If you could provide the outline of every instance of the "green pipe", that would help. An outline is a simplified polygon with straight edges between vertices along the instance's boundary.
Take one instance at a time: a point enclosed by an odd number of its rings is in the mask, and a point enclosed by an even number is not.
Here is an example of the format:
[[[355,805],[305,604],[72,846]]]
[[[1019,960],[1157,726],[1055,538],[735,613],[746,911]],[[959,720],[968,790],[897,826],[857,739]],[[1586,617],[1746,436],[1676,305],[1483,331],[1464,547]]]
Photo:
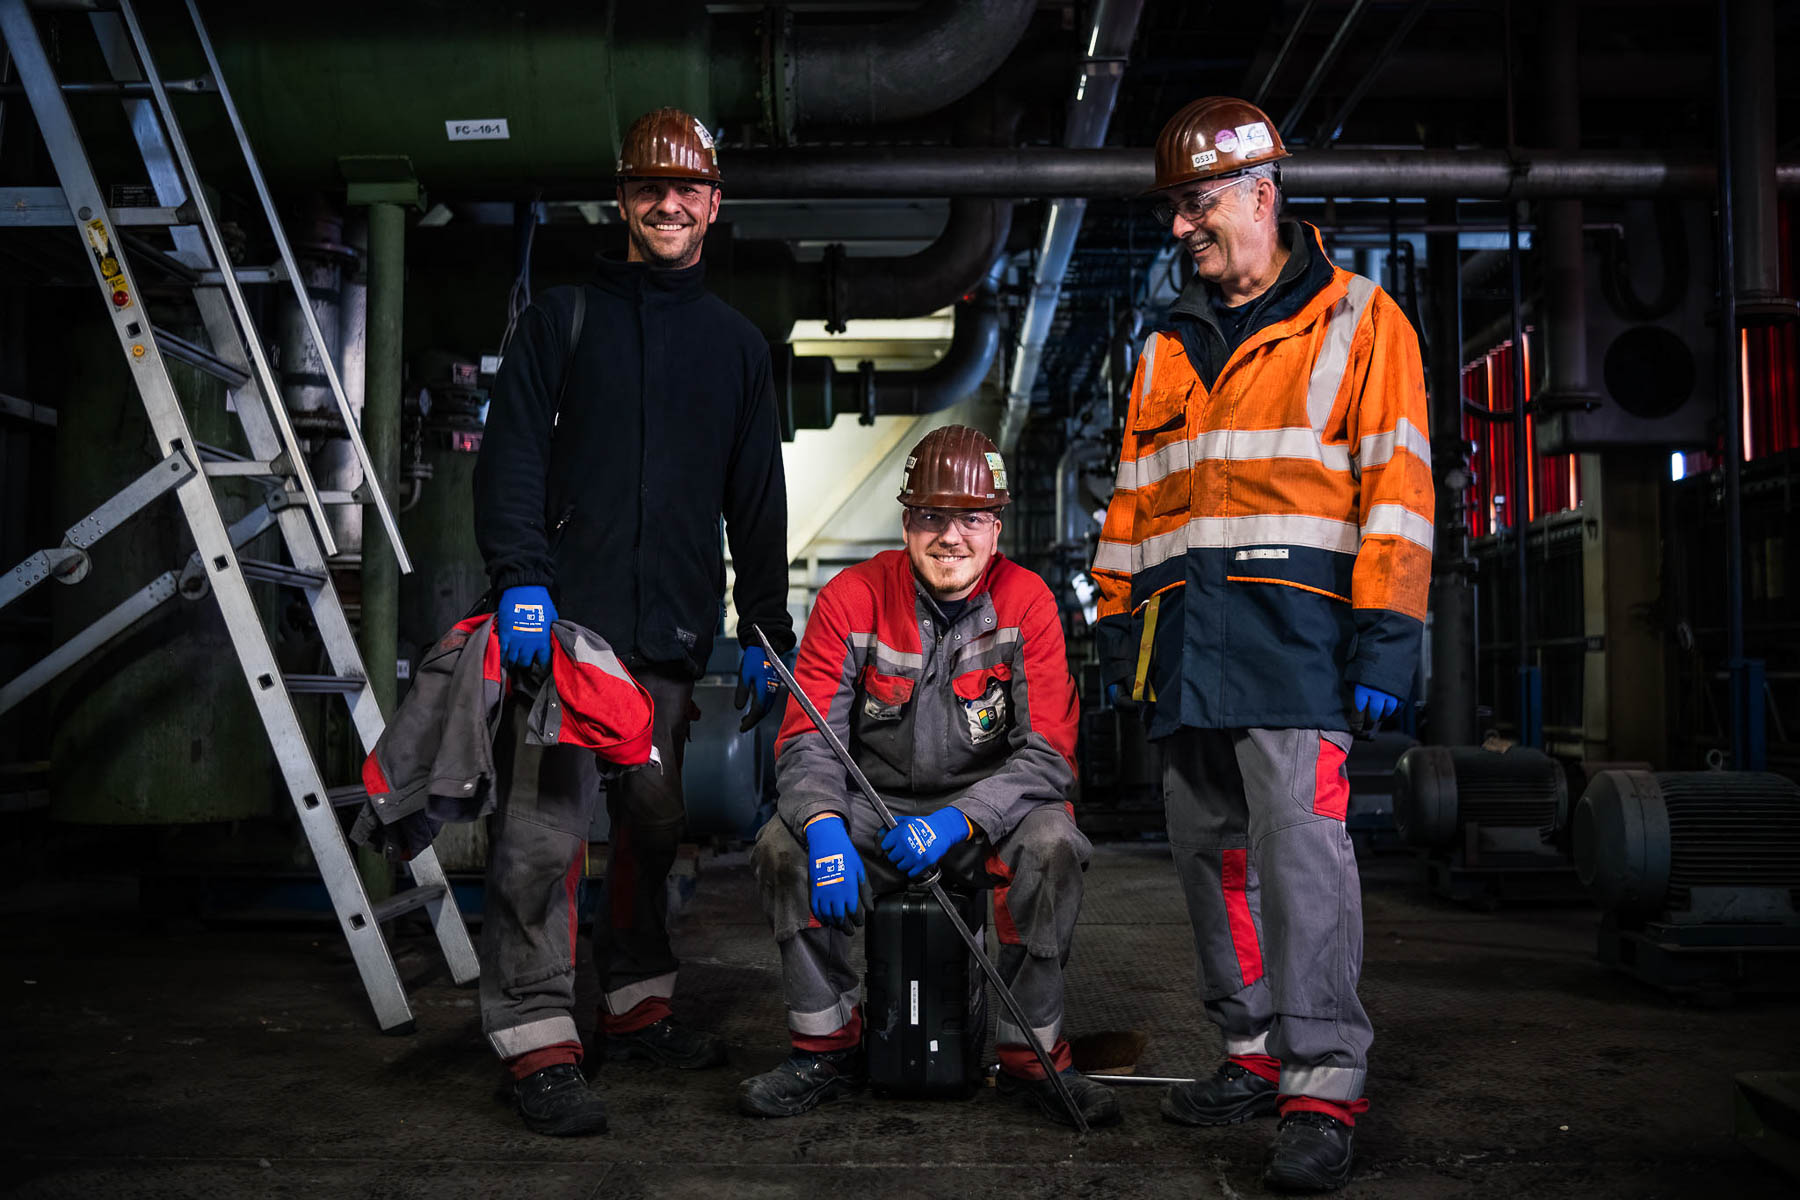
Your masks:
[[[375,476],[364,484],[379,491],[396,508],[401,441],[406,209],[398,203],[375,203],[368,205],[367,334],[362,430]],[[369,680],[384,716],[392,716],[396,700],[399,582],[398,564],[375,507],[364,505],[360,647]],[[384,860],[364,850],[358,856],[371,897],[378,898],[391,890],[391,874]]]
[[[738,20],[719,31],[700,0],[668,0],[660,4],[496,4],[489,0],[318,0],[308,5],[211,4],[207,17],[227,85],[232,89],[257,157],[276,186],[336,189],[340,156],[403,155],[411,160],[418,180],[432,196],[530,194],[541,183],[588,195],[610,194],[621,133],[639,113],[667,104],[683,108],[714,125],[753,126],[762,116],[757,69],[762,51],[752,21]],[[216,148],[221,162],[236,150],[212,103],[195,103],[182,112],[195,146]],[[452,122],[489,123],[487,128],[451,129]],[[714,41],[723,60],[715,87]],[[183,70],[172,49],[168,71]]]

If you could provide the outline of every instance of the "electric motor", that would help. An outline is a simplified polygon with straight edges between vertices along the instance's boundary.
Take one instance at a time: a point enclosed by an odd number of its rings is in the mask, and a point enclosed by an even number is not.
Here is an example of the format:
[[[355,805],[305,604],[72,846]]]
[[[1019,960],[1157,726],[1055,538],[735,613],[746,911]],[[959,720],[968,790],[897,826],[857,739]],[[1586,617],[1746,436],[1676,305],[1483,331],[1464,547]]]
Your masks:
[[[1567,786],[1561,765],[1539,750],[1516,746],[1500,753],[1476,746],[1416,746],[1403,753],[1395,768],[1394,813],[1397,828],[1407,843],[1427,850],[1451,847],[1465,825],[1553,830],[1567,805]]]
[[[1776,894],[1786,891],[1790,919],[1795,892],[1800,892],[1800,786],[1780,775],[1743,772],[1652,772],[1615,770],[1598,773],[1581,798],[1573,818],[1573,851],[1579,877],[1599,905],[1625,919],[1649,919],[1668,911],[1681,912],[1693,909],[1696,889],[1764,890]],[[1740,910],[1745,918],[1777,916],[1779,907]]]

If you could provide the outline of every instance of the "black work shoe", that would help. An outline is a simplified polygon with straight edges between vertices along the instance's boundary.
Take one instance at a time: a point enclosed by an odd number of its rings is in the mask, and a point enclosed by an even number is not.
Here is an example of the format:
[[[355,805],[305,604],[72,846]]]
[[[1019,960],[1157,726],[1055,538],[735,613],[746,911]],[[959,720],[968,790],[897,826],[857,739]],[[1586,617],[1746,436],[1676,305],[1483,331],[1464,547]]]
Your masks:
[[[738,1108],[745,1115],[765,1117],[795,1116],[860,1090],[864,1085],[862,1052],[859,1046],[843,1050],[828,1052],[808,1052],[796,1050],[789,1058],[771,1070],[745,1080],[740,1085]]]
[[[728,1060],[726,1044],[720,1037],[678,1026],[671,1018],[665,1018],[641,1029],[627,1033],[607,1033],[605,1055],[608,1060],[647,1059],[662,1065],[683,1069],[699,1069],[725,1065]]]
[[[1060,1076],[1089,1126],[1093,1128],[1113,1125],[1121,1122],[1122,1116],[1116,1097],[1107,1086],[1090,1079],[1071,1068],[1061,1072]],[[1048,1078],[1024,1078],[1003,1072],[997,1077],[996,1088],[1004,1096],[1024,1096],[1053,1121],[1072,1127],[1076,1126],[1055,1086]]]
[[[1216,1126],[1229,1125],[1276,1113],[1278,1085],[1228,1059],[1209,1078],[1171,1085],[1161,1103],[1162,1116],[1168,1121],[1191,1126]]]
[[[607,1115],[600,1097],[591,1091],[577,1064],[565,1063],[546,1067],[516,1082],[514,1091],[517,1107],[527,1127],[533,1132],[550,1136],[576,1136],[605,1132],[608,1127]]]
[[[1337,1190],[1350,1178],[1353,1155],[1353,1128],[1333,1116],[1315,1111],[1297,1111],[1284,1115],[1264,1162],[1263,1183],[1269,1188],[1291,1192],[1315,1192]]]

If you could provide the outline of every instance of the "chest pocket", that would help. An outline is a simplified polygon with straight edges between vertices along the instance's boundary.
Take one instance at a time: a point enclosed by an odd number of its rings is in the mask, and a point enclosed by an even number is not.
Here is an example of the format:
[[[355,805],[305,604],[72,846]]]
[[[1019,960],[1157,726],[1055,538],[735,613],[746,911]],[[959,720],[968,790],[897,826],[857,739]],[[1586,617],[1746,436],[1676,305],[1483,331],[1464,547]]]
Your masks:
[[[862,697],[858,712],[861,720],[868,722],[884,722],[897,721],[903,716],[906,705],[911,701],[916,685],[914,679],[884,674],[869,666],[864,669],[859,681]]]
[[[1133,418],[1130,432],[1138,468],[1139,505],[1151,516],[1188,512],[1192,493],[1193,444],[1188,435],[1188,406],[1196,383],[1191,379],[1165,387],[1153,387],[1146,392]]]
[[[982,745],[1002,736],[1009,726],[1011,716],[1010,687],[1011,670],[1009,664],[1002,663],[962,673],[953,680],[953,692],[960,703],[963,728],[973,745]]]

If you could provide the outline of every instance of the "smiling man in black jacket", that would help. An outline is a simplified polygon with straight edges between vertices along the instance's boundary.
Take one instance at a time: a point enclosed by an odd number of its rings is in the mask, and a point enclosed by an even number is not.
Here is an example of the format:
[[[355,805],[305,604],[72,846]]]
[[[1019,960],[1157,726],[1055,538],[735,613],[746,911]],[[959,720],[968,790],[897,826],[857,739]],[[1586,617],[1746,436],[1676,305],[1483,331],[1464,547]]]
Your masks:
[[[618,200],[630,236],[627,261],[603,259],[585,287],[551,289],[523,313],[497,382],[475,480],[477,538],[499,601],[498,636],[509,667],[548,663],[549,626],[561,615],[600,633],[650,692],[655,703],[654,741],[660,761],[610,783],[611,862],[593,931],[608,1057],[641,1057],[685,1069],[723,1064],[722,1040],[675,1024],[669,1009],[678,965],[667,939],[665,885],[685,822],[681,772],[695,678],[704,670],[719,622],[724,588],[721,517],[732,549],[742,649],[738,698],[747,728],[767,712],[781,685],[749,627],[759,624],[782,651],[794,641],[787,607],[786,494],[767,343],[747,320],[704,289],[700,261],[705,231],[718,214],[720,178],[713,138],[698,120],[674,108],[642,116],[626,133],[618,166]],[[598,781],[591,753],[525,745],[522,706],[510,706],[495,748],[503,795],[491,847],[482,946],[483,1028],[515,1077],[520,1110],[529,1128],[548,1134],[594,1133],[606,1128],[604,1108],[582,1079],[574,998],[575,893]]]

